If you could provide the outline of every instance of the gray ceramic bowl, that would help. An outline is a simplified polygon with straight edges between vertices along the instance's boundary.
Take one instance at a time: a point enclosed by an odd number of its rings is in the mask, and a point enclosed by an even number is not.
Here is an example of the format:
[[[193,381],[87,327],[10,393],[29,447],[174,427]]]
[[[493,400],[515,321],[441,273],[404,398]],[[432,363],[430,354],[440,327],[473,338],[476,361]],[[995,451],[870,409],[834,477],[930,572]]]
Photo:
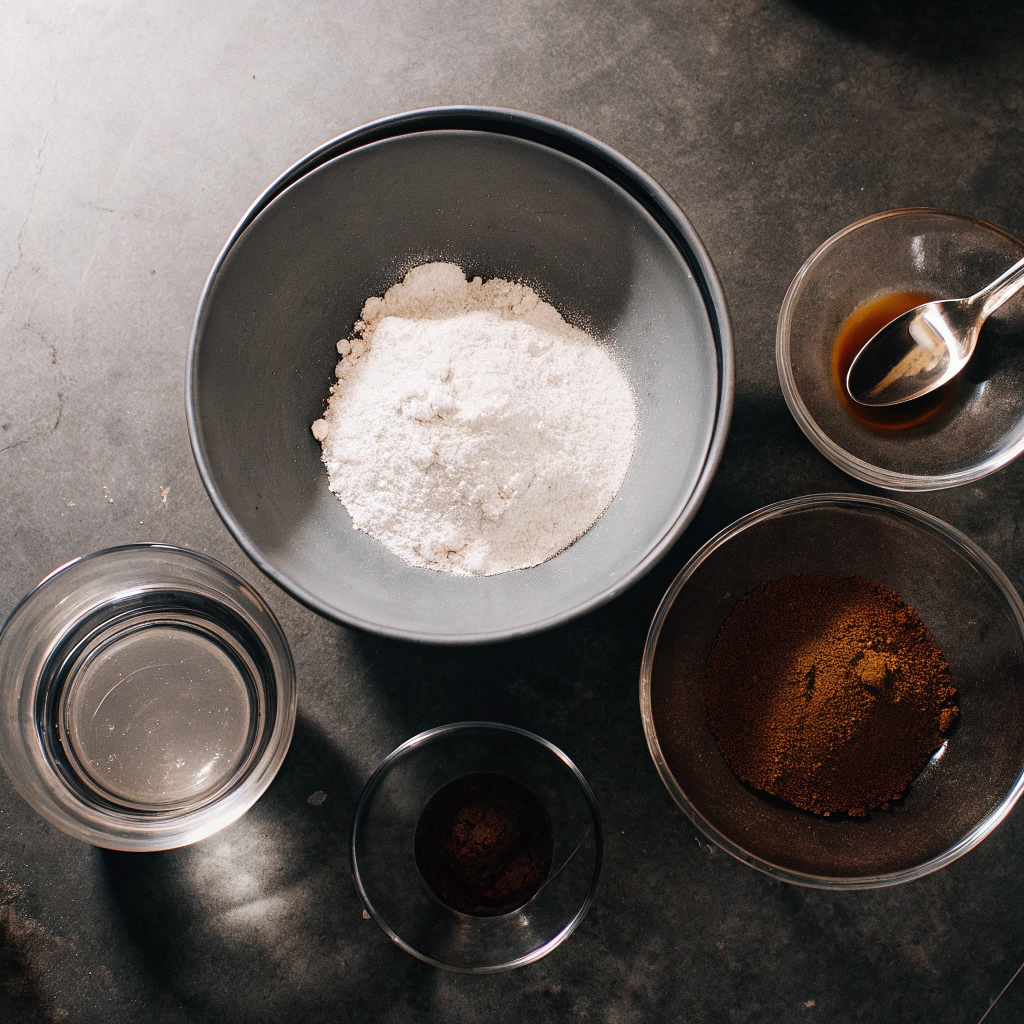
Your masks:
[[[395,636],[437,642],[478,642],[520,635],[566,621],[614,597],[653,566],[692,519],[709,485],[725,441],[732,401],[732,339],[724,298],[707,254],[685,217],[656,183],[615,152],[574,130],[530,115],[479,108],[445,108],[400,115],[350,132],[302,160],[264,194],[239,224],[214,267],[200,302],[189,354],[187,405],[192,448],[212,502],[242,547],[261,569],[308,606],[336,620]],[[310,425],[322,412],[336,361],[335,341],[349,334],[366,297],[381,294],[416,264],[437,258],[457,262],[468,274],[522,280],[610,345],[638,395],[638,446],[621,491],[595,526],[566,551],[538,567],[485,578],[464,578],[409,566],[368,536],[354,530],[342,504],[331,494]]]
[[[572,933],[585,916],[596,890],[603,854],[601,814],[590,786],[570,759],[552,743],[530,732],[498,723],[464,722],[441,726],[414,736],[390,754],[367,781],[354,815],[350,844],[353,878],[360,896],[377,923],[399,947],[432,965],[464,973],[492,973],[527,965],[547,955]],[[425,804],[441,787],[459,777],[476,771],[496,772],[519,781],[541,799],[554,825],[555,853],[549,878],[533,899],[519,910],[492,917],[473,917],[444,906],[425,885],[414,858],[414,833]]]

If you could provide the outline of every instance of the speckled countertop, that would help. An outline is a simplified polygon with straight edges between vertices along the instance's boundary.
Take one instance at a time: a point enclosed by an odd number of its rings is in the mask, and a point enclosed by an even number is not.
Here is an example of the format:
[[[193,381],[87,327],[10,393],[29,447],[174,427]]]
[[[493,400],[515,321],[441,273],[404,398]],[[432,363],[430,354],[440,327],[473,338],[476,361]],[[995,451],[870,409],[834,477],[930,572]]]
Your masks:
[[[813,451],[785,410],[774,367],[774,323],[787,284],[806,255],[833,231],[870,212],[910,204],[962,209],[1024,236],[1024,6],[909,0],[895,17],[881,0],[481,0],[136,2],[8,3],[0,20],[0,616],[47,571],[75,554],[130,540],[165,540],[213,554],[254,583],[280,616],[294,649],[301,691],[299,724],[289,758],[267,795],[237,824],[191,849],[148,856],[106,853],[75,842],[39,820],[0,777],[0,1021],[104,1022],[423,1021],[976,1022],[1024,958],[1024,812],[1017,810],[983,845],[942,872],[895,889],[839,895],[775,883],[705,845],[662,787],[644,746],[636,693],[645,630],[663,589],[696,546],[738,516],[771,501],[813,491],[862,489]],[[260,576],[230,538],[203,492],[187,442],[183,400],[186,344],[199,292],[218,249],[251,200],[282,170],[317,144],[363,121],[411,107],[453,102],[515,106],[591,132],[652,173],[689,215],[720,272],[734,321],[738,373],[734,425],[720,470],[698,518],[661,566],[623,598],[566,628],[500,647],[444,651],[381,639],[320,620]],[[476,716],[533,728],[564,748],[593,783],[607,821],[607,862],[593,910],[570,940],[539,964],[499,976],[464,977],[433,970],[404,954],[363,914],[350,879],[346,841],[354,800],[373,766],[399,742],[425,727]],[[1019,528],[1024,462],[966,488],[909,499],[968,532],[1024,587],[1024,539]],[[1024,981],[1000,1001],[987,1024],[1024,1018]]]

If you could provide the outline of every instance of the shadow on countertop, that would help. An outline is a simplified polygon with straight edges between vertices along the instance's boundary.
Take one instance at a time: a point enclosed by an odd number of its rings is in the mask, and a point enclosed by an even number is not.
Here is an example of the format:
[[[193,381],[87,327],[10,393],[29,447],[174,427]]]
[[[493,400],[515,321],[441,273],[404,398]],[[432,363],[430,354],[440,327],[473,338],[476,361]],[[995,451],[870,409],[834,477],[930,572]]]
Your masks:
[[[17,904],[18,891],[0,877],[0,1020],[19,1021],[26,1023],[51,1021],[51,1017],[41,982],[42,975],[51,964],[39,957],[38,925],[23,914]]]
[[[1024,5],[1013,0],[881,0],[787,0],[793,5],[818,18],[843,33],[864,40],[873,46],[907,53],[938,63],[953,63],[974,58],[996,45],[1008,33],[1018,36],[1024,26]]]
[[[221,832],[191,847],[146,855],[103,850],[102,859],[112,899],[158,998],[181,1005],[190,1020],[226,1022],[275,1022],[327,1020],[379,998],[380,988],[393,985],[404,992],[431,992],[430,969],[397,950],[364,914],[350,876],[348,841],[352,811],[363,781],[317,728],[300,716],[289,755],[270,789],[245,816]]]

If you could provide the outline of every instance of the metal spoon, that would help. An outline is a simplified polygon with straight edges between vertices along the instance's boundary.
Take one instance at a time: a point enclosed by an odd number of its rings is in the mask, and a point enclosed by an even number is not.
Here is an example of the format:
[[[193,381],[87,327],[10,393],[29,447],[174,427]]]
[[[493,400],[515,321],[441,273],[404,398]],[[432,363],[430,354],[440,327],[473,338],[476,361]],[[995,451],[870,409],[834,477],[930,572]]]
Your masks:
[[[980,330],[986,318],[1024,286],[1024,260],[1020,260],[985,288],[968,298],[934,301],[918,306],[896,318],[871,337],[854,358],[846,378],[847,392],[858,403],[868,406],[890,406],[909,401],[939,388],[962,370],[974,351]]]

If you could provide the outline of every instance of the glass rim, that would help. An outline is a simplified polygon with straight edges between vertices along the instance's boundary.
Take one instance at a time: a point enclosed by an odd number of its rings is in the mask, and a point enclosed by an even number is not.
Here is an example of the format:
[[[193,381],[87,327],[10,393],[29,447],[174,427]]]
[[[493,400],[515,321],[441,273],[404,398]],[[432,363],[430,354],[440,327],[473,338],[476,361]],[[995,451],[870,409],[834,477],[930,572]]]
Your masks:
[[[354,812],[349,844],[352,876],[357,892],[364,907],[376,923],[395,944],[418,959],[435,967],[461,974],[492,974],[524,966],[541,959],[567,939],[583,920],[594,898],[602,866],[604,842],[601,812],[591,787],[576,765],[559,747],[531,731],[502,723],[472,720],[447,724],[423,731],[406,740],[387,755],[373,771],[363,788]],[[570,770],[584,795],[591,813],[596,846],[594,870],[586,897],[574,916],[551,938],[536,949],[522,956],[500,964],[477,967],[454,966],[425,954],[398,935],[378,911],[366,890],[360,870],[356,847],[361,820],[367,805],[390,766],[403,755],[438,738],[467,730],[498,731],[513,734],[535,742],[549,751]]]
[[[801,266],[788,287],[778,317],[776,335],[776,364],[781,388],[789,411],[802,431],[818,451],[839,468],[853,477],[876,487],[901,492],[921,492],[951,488],[979,480],[1004,467],[1024,452],[1024,434],[1013,444],[999,450],[972,467],[946,474],[913,474],[884,469],[851,454],[835,442],[817,423],[801,397],[792,372],[790,345],[790,334],[795,306],[808,278],[826,254],[845,237],[877,221],[911,215],[955,220],[977,225],[1009,241],[1024,251],[1024,242],[990,222],[960,212],[928,207],[904,207],[877,213],[856,221],[836,232],[814,249]]]
[[[915,867],[869,876],[824,876],[782,867],[749,851],[720,832],[695,808],[669,768],[656,735],[651,704],[651,681],[655,652],[663,625],[679,593],[701,564],[711,555],[741,533],[764,522],[794,513],[833,508],[866,509],[898,517],[932,534],[963,557],[1002,595],[1019,635],[1024,641],[1024,603],[1011,581],[988,554],[963,533],[938,518],[892,498],[828,491],[779,501],[745,515],[713,536],[684,565],[659,603],[646,638],[640,674],[640,701],[642,722],[648,749],[659,775],[672,798],[704,837],[744,864],[777,879],[805,887],[832,890],[855,890],[887,887],[920,878],[941,869],[973,849],[1008,816],[1024,789],[1024,765],[1011,789],[989,813],[949,849]]]

